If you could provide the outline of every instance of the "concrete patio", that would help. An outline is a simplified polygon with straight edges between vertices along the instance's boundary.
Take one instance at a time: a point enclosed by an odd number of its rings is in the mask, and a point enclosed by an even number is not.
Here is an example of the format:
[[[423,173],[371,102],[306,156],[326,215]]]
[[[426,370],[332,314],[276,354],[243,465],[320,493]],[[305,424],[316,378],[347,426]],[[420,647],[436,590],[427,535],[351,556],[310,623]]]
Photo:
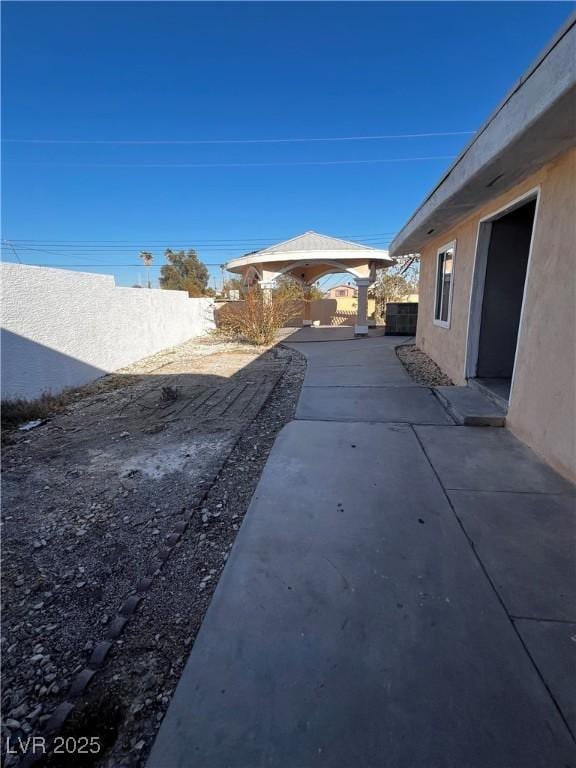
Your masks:
[[[431,390],[413,384],[398,361],[393,347],[401,340],[377,337],[312,344],[293,343],[309,360],[296,418],[278,437],[151,754],[147,767],[273,768],[383,768],[543,768],[576,766],[574,682],[576,672],[575,489],[503,428],[457,426]]]

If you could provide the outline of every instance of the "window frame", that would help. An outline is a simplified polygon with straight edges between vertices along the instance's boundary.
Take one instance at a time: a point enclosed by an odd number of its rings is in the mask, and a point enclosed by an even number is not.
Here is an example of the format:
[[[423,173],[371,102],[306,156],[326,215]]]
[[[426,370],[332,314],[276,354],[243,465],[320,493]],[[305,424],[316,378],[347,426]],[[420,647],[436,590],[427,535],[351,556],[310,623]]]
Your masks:
[[[451,317],[454,289],[455,260],[457,240],[453,240],[437,249],[435,263],[435,285],[433,307],[433,324],[438,327],[449,329],[451,325]],[[448,303],[447,321],[441,319],[444,297],[442,296],[440,307],[439,318],[436,317],[438,297],[439,268],[438,270],[440,256],[452,249],[452,267]]]

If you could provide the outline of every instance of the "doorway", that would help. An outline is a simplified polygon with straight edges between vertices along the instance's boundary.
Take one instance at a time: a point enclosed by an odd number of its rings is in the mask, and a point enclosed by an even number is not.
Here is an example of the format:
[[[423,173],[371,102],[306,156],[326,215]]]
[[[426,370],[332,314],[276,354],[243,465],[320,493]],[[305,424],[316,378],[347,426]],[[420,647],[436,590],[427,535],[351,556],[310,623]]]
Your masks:
[[[514,368],[529,256],[536,210],[537,196],[535,192],[531,196],[484,221],[480,225],[470,320],[469,355],[467,369],[467,377],[496,396],[499,400],[508,402]]]

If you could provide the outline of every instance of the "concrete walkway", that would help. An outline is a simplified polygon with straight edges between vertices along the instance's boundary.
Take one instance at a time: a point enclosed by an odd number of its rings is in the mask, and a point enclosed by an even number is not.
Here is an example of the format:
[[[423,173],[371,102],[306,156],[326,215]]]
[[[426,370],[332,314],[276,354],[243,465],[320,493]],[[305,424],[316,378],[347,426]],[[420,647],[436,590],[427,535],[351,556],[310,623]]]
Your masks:
[[[408,380],[393,351],[398,340],[370,338],[300,346],[309,363],[296,418],[278,437],[150,757],[148,768],[464,768],[563,768],[576,767],[574,695],[576,634],[574,489],[503,429],[456,426],[432,393]]]

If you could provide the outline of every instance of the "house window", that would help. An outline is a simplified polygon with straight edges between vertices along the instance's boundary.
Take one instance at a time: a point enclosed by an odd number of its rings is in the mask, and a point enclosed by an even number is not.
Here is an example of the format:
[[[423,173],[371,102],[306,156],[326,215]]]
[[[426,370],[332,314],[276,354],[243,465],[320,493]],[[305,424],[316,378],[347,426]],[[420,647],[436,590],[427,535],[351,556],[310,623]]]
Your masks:
[[[452,242],[439,250],[437,254],[436,275],[436,285],[434,315],[434,324],[444,327],[449,328],[450,324],[453,286],[453,279],[455,248],[455,242]]]
[[[347,295],[347,290],[345,289],[341,289],[336,291],[336,296],[341,297],[346,297]]]

